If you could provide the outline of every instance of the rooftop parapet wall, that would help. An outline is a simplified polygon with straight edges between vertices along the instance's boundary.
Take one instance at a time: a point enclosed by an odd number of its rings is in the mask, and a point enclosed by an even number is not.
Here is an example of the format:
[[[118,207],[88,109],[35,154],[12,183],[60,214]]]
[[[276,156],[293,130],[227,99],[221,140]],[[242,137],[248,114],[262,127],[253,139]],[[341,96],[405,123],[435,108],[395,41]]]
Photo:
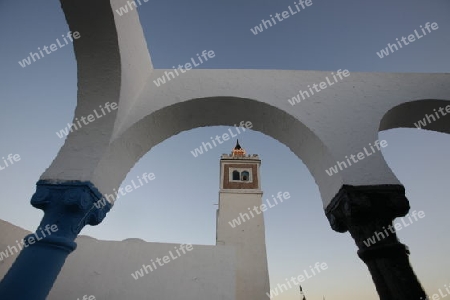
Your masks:
[[[68,258],[49,295],[48,300],[75,299],[82,298],[83,294],[94,295],[97,299],[120,300],[126,299],[139,300],[147,300],[150,293],[154,299],[184,299],[189,300],[212,299],[235,300],[235,281],[236,253],[234,247],[222,245],[192,245],[192,250],[184,253],[179,249],[179,244],[174,244],[146,242],[140,239],[127,239],[123,241],[104,241],[85,236],[79,236],[76,240],[78,247]],[[0,220],[0,232],[8,234],[0,236],[0,252],[17,244],[16,241],[22,238],[30,232],[7,222]],[[17,253],[0,261],[0,280],[5,275],[18,254]],[[142,277],[135,279],[131,274],[142,268],[143,264],[152,266],[152,259],[157,267],[154,271],[147,270]],[[175,258],[161,266],[156,262],[157,258],[170,257],[170,250]]]

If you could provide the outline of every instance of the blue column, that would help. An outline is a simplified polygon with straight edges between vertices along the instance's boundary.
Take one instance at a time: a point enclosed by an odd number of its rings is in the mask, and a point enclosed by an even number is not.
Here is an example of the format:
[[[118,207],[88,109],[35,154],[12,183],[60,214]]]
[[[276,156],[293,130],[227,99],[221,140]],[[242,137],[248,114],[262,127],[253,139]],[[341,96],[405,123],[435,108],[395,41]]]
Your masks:
[[[111,206],[92,183],[75,181],[58,183],[54,183],[47,181],[38,181],[36,191],[31,200],[33,206],[44,211],[44,216],[36,232],[25,237],[24,247],[11,267],[8,272],[0,283],[0,300],[45,300],[49,293],[68,255],[77,248],[74,241],[81,230],[86,225],[98,225],[105,217]],[[93,204],[101,199],[101,203]]]

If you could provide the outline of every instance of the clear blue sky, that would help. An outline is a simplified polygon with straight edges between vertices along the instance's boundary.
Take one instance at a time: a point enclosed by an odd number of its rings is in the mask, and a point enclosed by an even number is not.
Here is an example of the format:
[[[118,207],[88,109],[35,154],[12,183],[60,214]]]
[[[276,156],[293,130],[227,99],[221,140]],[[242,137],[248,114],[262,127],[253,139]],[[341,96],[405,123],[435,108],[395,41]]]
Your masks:
[[[170,0],[165,2],[149,1],[140,7],[140,16],[155,68],[166,68],[185,63],[201,50],[214,50],[216,57],[201,65],[202,68],[251,68],[256,69],[337,70],[389,72],[450,72],[450,2],[445,0],[435,1],[402,0],[398,1],[314,1],[312,6],[255,36],[249,30],[271,15],[286,10],[294,1],[193,1]],[[43,214],[28,204],[39,177],[55,157],[63,142],[54,134],[72,120],[76,101],[76,64],[72,47],[64,47],[25,68],[17,62],[44,45],[49,45],[69,30],[58,1],[0,1],[0,35],[3,39],[0,48],[0,156],[18,153],[22,161],[0,172],[0,218],[29,230],[35,230]],[[250,153],[260,154],[262,161],[262,187],[266,196],[287,190],[292,196],[290,200],[266,212],[266,233],[271,284],[283,283],[284,278],[300,274],[316,262],[327,262],[329,269],[302,284],[308,300],[321,299],[324,294],[327,300],[362,299],[378,299],[367,268],[357,256],[357,249],[349,234],[340,234],[332,231],[324,214],[317,186],[305,166],[286,146],[263,134],[251,131],[239,135],[241,145]],[[231,151],[235,141],[229,141],[195,159],[190,152],[212,136],[226,132],[228,127],[211,127],[191,130],[172,137],[152,149],[129,173],[123,185],[145,172],[154,172],[156,177],[154,181],[120,199],[100,226],[85,228],[82,233],[101,239],[118,240],[135,237],[149,241],[206,244],[215,244],[215,204],[218,200],[219,166],[220,155]],[[380,138],[388,140],[388,146],[382,150],[386,160],[405,187],[413,210],[423,210],[427,217],[398,232],[401,241],[410,247],[412,264],[428,293],[432,294],[450,282],[448,254],[450,247],[447,237],[449,201],[448,179],[450,139],[448,135],[414,129],[397,129],[380,133]],[[437,22],[440,28],[381,60],[375,53],[397,38],[411,34],[427,22]],[[278,300],[299,300],[297,289],[279,295]]]

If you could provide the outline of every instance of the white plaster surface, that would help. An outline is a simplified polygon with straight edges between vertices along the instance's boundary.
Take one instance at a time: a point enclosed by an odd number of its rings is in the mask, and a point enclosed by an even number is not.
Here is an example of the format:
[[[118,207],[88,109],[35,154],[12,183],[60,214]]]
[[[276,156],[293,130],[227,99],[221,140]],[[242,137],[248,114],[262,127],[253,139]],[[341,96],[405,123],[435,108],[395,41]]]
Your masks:
[[[236,193],[224,193],[220,192],[219,207],[217,237],[217,245],[232,245],[237,247],[236,292],[236,300],[258,299],[265,299],[270,290],[266,252],[264,223],[263,214],[257,215],[255,212],[252,218],[247,208],[261,205],[261,194],[253,193],[247,193],[237,196]],[[229,222],[238,217],[241,212],[249,214],[251,219],[244,222],[234,228],[230,226]]]
[[[287,101],[309,85],[325,81],[327,76],[332,80],[331,71],[255,70],[207,70],[193,69],[158,87],[152,82],[167,70],[153,70],[137,15],[134,11],[118,18],[105,0],[96,1],[96,28],[92,29],[93,21],[78,14],[80,9],[91,9],[92,3],[84,0],[74,5],[63,5],[64,12],[68,17],[70,28],[83,27],[93,36],[101,37],[100,41],[113,46],[106,50],[91,40],[81,38],[74,42],[79,69],[86,70],[78,73],[79,93],[77,116],[90,109],[91,103],[115,99],[119,102],[119,112],[106,121],[93,124],[87,130],[72,132],[54,162],[40,178],[52,180],[91,180],[102,193],[112,193],[112,188],[117,188],[135,163],[152,147],[179,132],[202,126],[232,125],[245,119],[253,123],[253,129],[269,135],[288,146],[307,165],[319,188],[325,208],[343,184],[356,185],[399,184],[398,180],[389,168],[380,151],[331,177],[324,172],[346,156],[357,153],[378,139],[378,130],[399,127],[414,127],[411,115],[422,116],[435,100],[450,100],[450,74],[402,73],[364,73],[351,71],[349,76],[293,106]],[[430,129],[447,133],[450,123],[448,118],[435,123]],[[111,3],[114,8],[126,4],[126,0],[115,0]],[[101,56],[102,60],[89,60]],[[399,106],[409,101],[413,104]]]
[[[136,239],[128,239],[124,241],[102,241],[86,236],[79,236],[76,241],[78,245],[77,249],[69,256],[49,295],[47,300],[75,299],[80,298],[84,295],[94,295],[97,299],[120,300],[146,300],[150,299],[161,300],[235,300],[235,284],[236,252],[234,248],[229,246],[215,246],[193,245],[193,249],[164,265],[136,280],[130,274],[141,268],[143,264],[149,264],[158,257],[162,258],[168,254],[169,250],[173,250],[178,244],[151,243]],[[15,241],[24,237],[29,232],[0,219],[0,251],[6,249],[8,245],[16,245]],[[0,281],[5,274],[17,256],[16,254],[0,262]],[[172,253],[177,256],[176,252]]]

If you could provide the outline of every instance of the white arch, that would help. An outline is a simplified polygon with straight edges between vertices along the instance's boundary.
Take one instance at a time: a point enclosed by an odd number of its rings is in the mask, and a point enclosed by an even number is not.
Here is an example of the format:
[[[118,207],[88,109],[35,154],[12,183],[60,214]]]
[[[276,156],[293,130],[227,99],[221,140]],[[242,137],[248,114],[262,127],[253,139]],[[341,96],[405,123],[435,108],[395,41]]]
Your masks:
[[[90,181],[103,193],[108,193],[120,184],[125,174],[112,175],[105,171],[114,166],[127,172],[144,153],[157,143],[178,132],[201,126],[224,125],[233,125],[235,121],[250,120],[254,114],[254,129],[265,133],[285,144],[305,162],[319,186],[325,208],[342,184],[356,185],[399,184],[398,180],[389,168],[380,152],[349,167],[332,176],[328,176],[325,171],[346,157],[357,153],[378,139],[380,123],[387,111],[413,99],[450,99],[450,74],[353,73],[292,106],[287,100],[314,85],[332,79],[331,72],[314,71],[258,70],[191,70],[158,88],[152,81],[172,70],[154,70],[136,10],[130,11],[126,16],[118,17],[114,9],[127,4],[127,0],[99,0],[94,4],[86,0],[74,2],[62,0],[63,8],[71,30],[80,32],[81,38],[74,41],[75,52],[78,64],[78,102],[74,118],[79,118],[108,101],[118,103],[119,109],[83,129],[70,133],[57,157],[41,178],[58,182],[68,180]],[[164,114],[175,122],[169,124],[162,118]],[[229,111],[229,105],[239,107],[238,111]],[[196,114],[197,120],[189,120],[189,114]],[[173,119],[173,114],[178,114],[178,119]],[[96,16],[89,19],[86,14]],[[239,115],[240,120],[232,119]],[[220,114],[219,110],[229,113]]]
[[[253,125],[252,129],[266,134],[285,144],[305,163],[318,184],[323,197],[325,198],[334,196],[333,192],[343,184],[340,174],[330,177],[323,170],[334,161],[328,149],[312,131],[299,121],[281,110],[272,106],[254,100],[231,97],[216,97],[209,98],[195,99],[166,107],[140,120],[114,140],[99,165],[93,178],[96,183],[101,182],[104,190],[110,191],[118,187],[128,172],[140,158],[154,146],[175,134],[198,127],[221,125],[233,126],[243,121],[251,121]]]

